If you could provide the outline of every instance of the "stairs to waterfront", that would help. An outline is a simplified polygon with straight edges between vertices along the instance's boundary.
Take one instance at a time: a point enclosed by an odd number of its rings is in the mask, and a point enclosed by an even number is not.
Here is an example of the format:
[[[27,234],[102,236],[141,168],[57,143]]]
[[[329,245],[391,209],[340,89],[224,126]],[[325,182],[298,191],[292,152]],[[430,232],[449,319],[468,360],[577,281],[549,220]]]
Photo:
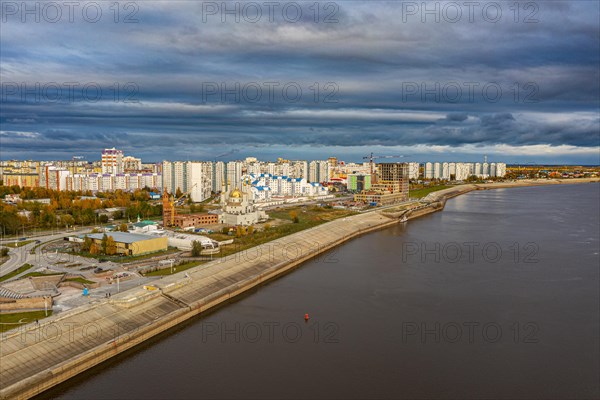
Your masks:
[[[0,298],[5,298],[15,300],[24,298],[25,296],[4,287],[0,287]]]

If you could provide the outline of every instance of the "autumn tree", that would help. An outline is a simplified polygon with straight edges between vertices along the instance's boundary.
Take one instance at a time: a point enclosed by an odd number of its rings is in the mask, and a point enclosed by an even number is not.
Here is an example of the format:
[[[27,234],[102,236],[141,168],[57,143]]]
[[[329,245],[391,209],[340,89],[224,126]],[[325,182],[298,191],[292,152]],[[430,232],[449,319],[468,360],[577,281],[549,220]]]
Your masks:
[[[105,232],[101,240],[101,250],[102,254],[106,254],[107,248],[108,237],[107,236]]]
[[[68,214],[63,214],[60,219],[61,223],[62,224],[66,226],[71,226],[73,225],[75,221],[72,215]]]
[[[247,228],[247,233],[248,235],[252,235],[254,232],[254,225],[253,227],[252,225]]]
[[[289,212],[289,215],[293,222],[294,223],[298,223],[299,221],[299,219],[296,211],[293,210]]]
[[[106,249],[105,254],[110,255],[114,255],[116,252],[117,248],[116,243],[112,236],[108,236],[106,242]]]
[[[90,238],[86,235],[84,238],[84,240],[81,247],[82,251],[91,252],[91,248],[93,243],[91,238]]]
[[[96,255],[100,253],[100,250],[97,244],[95,243],[96,242],[92,243],[89,251],[91,255]]]

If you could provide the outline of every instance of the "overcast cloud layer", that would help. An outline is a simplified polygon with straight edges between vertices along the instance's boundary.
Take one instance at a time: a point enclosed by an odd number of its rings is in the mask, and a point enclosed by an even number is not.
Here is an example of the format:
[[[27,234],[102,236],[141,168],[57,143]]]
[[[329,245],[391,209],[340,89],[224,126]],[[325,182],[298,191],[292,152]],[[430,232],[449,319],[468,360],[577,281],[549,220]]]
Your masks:
[[[347,1],[320,3],[318,16],[313,3],[278,3],[271,11],[265,3],[228,2],[229,14],[224,14],[221,2],[140,1],[120,4],[117,23],[113,2],[77,3],[70,22],[69,8],[59,5],[60,19],[55,9],[31,2],[26,5],[39,14],[25,14],[21,2],[1,2],[0,73],[2,84],[0,119],[0,158],[70,159],[72,155],[84,155],[89,160],[98,159],[101,148],[115,146],[151,162],[166,159],[212,159],[225,152],[224,160],[249,156],[315,159],[335,155],[355,162],[371,151],[383,154],[405,154],[416,160],[480,160],[485,153],[493,160],[519,162],[600,164],[600,53],[599,5],[597,1],[478,2],[471,10],[464,3],[430,2],[427,7],[437,13],[424,14],[421,2],[369,2]],[[298,4],[303,14],[297,18]]]

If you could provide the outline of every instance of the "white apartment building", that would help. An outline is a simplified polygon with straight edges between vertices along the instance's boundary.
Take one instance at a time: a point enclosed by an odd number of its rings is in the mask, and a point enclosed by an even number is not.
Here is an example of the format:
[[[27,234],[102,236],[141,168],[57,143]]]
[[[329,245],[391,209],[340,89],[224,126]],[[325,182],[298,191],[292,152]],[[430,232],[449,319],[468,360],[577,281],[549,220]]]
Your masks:
[[[331,170],[330,163],[324,160],[313,160],[308,165],[308,181],[313,182],[329,182],[330,174]]]
[[[328,195],[328,188],[317,182],[308,183],[304,178],[294,178],[286,176],[276,176],[269,174],[250,174],[244,176],[242,180],[250,182],[254,201],[260,201],[269,200],[272,196],[291,197],[300,197],[307,196],[311,197],[324,195]]]
[[[506,164],[504,163],[496,163],[496,172],[495,176],[498,177],[504,177],[506,174]]]
[[[420,164],[417,162],[409,162],[408,165],[408,169],[409,179],[413,180],[417,180],[419,177],[420,173],[419,168],[420,170]]]
[[[213,176],[212,189],[215,193],[221,191],[221,187],[225,182],[225,164],[222,160],[214,163],[213,172]]]
[[[243,162],[239,161],[231,161],[226,163],[226,189],[229,190],[229,184],[234,188],[239,187],[240,183],[241,185],[242,171],[244,166]]]
[[[472,165],[471,163],[467,163],[457,162],[455,165],[456,172],[455,175],[455,180],[462,181],[466,180],[472,173]]]
[[[434,170],[433,163],[429,162],[426,162],[425,164],[425,168],[424,172],[425,176],[425,179],[433,179],[434,177]]]
[[[439,179],[446,180],[450,180],[450,174],[449,163],[447,162],[443,162],[441,168],[441,178]]]
[[[213,186],[213,167],[211,162],[189,161],[163,161],[162,188],[169,193],[176,194],[178,190],[182,193],[190,193],[190,197],[193,202],[200,202],[205,200],[210,197]]]
[[[123,151],[118,150],[113,147],[112,149],[103,149],[101,158],[102,174],[114,174],[123,173],[124,170],[123,165]]]
[[[433,178],[436,179],[442,179],[442,168],[441,163],[437,162],[436,161],[433,165]]]

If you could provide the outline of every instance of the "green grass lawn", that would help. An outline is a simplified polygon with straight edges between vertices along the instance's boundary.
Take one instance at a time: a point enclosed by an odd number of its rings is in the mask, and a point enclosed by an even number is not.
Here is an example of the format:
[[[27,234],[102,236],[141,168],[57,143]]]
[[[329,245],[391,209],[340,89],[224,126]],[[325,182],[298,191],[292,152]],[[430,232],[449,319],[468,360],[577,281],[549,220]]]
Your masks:
[[[87,252],[79,252],[71,253],[83,257],[90,258],[94,258],[99,260],[103,260],[110,261],[117,263],[123,263],[135,261],[142,260],[154,257],[165,255],[179,252],[180,251],[176,248],[171,247],[166,250],[152,253],[134,256],[110,256],[98,254],[97,255],[93,255]]]
[[[32,273],[25,274],[22,278],[33,277],[48,276],[61,275],[65,273],[60,272],[49,273],[37,272],[30,272]]]
[[[33,267],[33,265],[27,263],[25,264],[24,264],[16,270],[13,271],[1,277],[0,278],[0,282],[6,281],[7,280]]]
[[[96,282],[91,281],[81,277],[77,277],[73,278],[69,278],[64,280],[64,281],[77,282],[83,284],[93,284]]]
[[[16,248],[24,246],[30,243],[34,242],[34,240],[25,240],[23,241],[19,241],[7,243],[3,244],[3,246],[12,248]]]
[[[216,240],[223,240],[235,238],[234,244],[221,247],[221,253],[216,256],[223,257],[294,233],[340,218],[351,216],[357,214],[356,212],[343,209],[335,209],[312,206],[298,206],[275,211],[269,212],[270,217],[285,221],[286,223],[282,225],[272,227],[268,230],[262,230],[253,232],[253,234],[239,237],[224,235],[220,233],[206,235]],[[295,213],[298,218],[298,222],[294,224],[290,213]]]
[[[173,273],[177,273],[197,266],[207,261],[192,261],[173,267]],[[144,274],[144,276],[162,276],[171,275],[171,267],[169,267],[157,270]]]
[[[8,314],[4,313],[0,313],[0,332],[4,332],[13,329],[17,328],[22,325],[28,323],[45,318],[47,317],[45,311],[34,311],[32,312],[12,313]],[[48,316],[52,316],[52,310],[48,310]]]
[[[409,194],[410,198],[421,198],[427,196],[429,193],[449,188],[452,186],[444,185],[435,185],[437,186],[432,186],[420,188],[415,190],[410,190]]]

